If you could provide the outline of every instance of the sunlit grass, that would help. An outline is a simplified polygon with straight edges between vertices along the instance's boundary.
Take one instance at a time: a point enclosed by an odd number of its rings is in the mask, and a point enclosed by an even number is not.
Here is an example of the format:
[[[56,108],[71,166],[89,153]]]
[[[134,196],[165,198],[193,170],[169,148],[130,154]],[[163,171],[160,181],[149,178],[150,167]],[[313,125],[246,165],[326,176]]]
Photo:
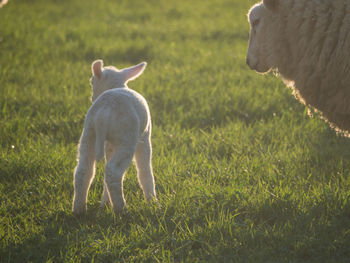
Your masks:
[[[350,257],[350,191],[349,170],[350,144],[348,139],[339,137],[319,118],[308,118],[306,109],[296,101],[280,80],[272,75],[262,76],[250,71],[245,64],[248,35],[247,11],[254,1],[225,0],[209,1],[106,1],[11,0],[0,11],[0,245],[0,262],[288,262],[347,262]],[[105,65],[123,67],[147,60],[148,66],[143,75],[128,85],[144,95],[150,106],[153,122],[153,162],[159,205],[148,207],[139,188],[134,167],[129,168],[125,183],[125,192],[129,214],[115,217],[110,209],[99,209],[98,204],[102,194],[103,165],[99,163],[95,180],[90,190],[87,215],[77,219],[71,213],[73,170],[76,164],[76,148],[91,95],[89,84],[91,62],[98,58],[104,59]]]

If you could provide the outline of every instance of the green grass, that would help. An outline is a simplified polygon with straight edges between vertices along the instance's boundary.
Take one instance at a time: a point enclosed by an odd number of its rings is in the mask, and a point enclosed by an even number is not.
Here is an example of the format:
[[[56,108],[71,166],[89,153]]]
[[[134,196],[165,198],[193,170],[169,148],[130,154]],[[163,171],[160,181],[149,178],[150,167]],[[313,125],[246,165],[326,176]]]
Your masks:
[[[296,101],[280,79],[272,75],[262,76],[250,71],[245,63],[249,27],[246,21],[246,13],[254,1],[226,0],[129,1],[85,0],[11,0],[0,12],[0,262],[328,262],[350,262],[350,140],[336,135],[319,117],[309,118],[306,109]],[[105,64],[123,67],[147,60],[148,66],[143,75],[128,85],[148,99],[153,120],[153,164],[160,207],[147,207],[137,182],[135,167],[129,168],[125,181],[125,194],[129,210],[126,215],[114,216],[111,209],[99,209],[98,204],[102,194],[103,164],[98,165],[96,178],[90,189],[87,216],[75,218],[71,212],[73,192],[73,171],[76,164],[76,148],[90,102],[91,90],[89,83],[91,62],[98,58],[104,59]]]

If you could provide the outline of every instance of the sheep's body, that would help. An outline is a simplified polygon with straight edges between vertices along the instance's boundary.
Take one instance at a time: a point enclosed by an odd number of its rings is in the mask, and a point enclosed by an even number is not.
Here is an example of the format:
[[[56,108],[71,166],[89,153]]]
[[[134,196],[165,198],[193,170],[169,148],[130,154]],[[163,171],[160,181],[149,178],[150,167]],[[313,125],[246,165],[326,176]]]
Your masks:
[[[250,35],[250,40],[247,57],[247,62],[251,68],[263,73],[273,69],[277,70],[293,89],[296,96],[300,101],[320,112],[324,118],[337,130],[347,134],[350,130],[350,1],[346,0],[265,0],[260,4],[256,5],[250,10],[249,19],[252,27]]]
[[[112,203],[115,212],[121,211],[125,206],[125,202],[123,194],[123,178],[125,171],[130,165],[134,156],[137,168],[139,181],[147,200],[151,200],[156,198],[152,168],[151,163],[151,118],[149,109],[146,100],[138,93],[130,89],[125,85],[110,89],[106,83],[111,81],[103,81],[107,91],[99,90],[103,93],[95,99],[86,116],[84,128],[80,141],[79,148],[79,159],[75,174],[74,181],[75,191],[73,205],[73,212],[77,214],[84,212],[86,208],[87,195],[89,187],[94,176],[94,168],[95,160],[100,160],[106,155],[107,163],[105,169],[105,178],[104,191],[101,204]],[[101,76],[101,79],[106,78],[106,76]],[[110,75],[115,73],[112,70]]]
[[[133,137],[140,138],[149,133],[151,129],[151,119],[147,103],[143,97],[138,93],[126,87],[106,91],[101,95],[98,98],[88,111],[85,126],[90,127],[96,131],[96,160],[101,160],[104,156],[104,142],[107,141],[116,145],[118,145],[120,140],[125,140],[133,138]]]

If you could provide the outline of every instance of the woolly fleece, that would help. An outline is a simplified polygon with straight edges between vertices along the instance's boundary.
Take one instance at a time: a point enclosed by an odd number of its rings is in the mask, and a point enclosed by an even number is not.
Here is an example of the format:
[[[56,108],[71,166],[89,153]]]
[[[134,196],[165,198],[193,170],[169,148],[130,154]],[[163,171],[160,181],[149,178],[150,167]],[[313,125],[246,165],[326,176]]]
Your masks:
[[[335,129],[349,136],[350,128],[350,1],[346,0],[264,0],[263,2],[252,7],[248,14],[251,29],[247,60],[248,65],[259,72],[264,73],[272,69],[280,74],[288,85],[292,88],[297,99],[309,107],[319,111],[324,119]]]

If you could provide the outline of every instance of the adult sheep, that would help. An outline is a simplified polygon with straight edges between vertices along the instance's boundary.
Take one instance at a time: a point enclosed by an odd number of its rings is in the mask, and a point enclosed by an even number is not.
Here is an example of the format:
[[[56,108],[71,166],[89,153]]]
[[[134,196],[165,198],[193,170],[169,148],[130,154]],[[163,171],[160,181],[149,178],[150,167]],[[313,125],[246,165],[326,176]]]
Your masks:
[[[260,73],[265,73],[271,70],[278,72],[283,78],[286,84],[292,88],[297,99],[309,107],[321,113],[322,117],[337,131],[349,136],[350,128],[350,0],[266,0],[253,6],[248,13],[248,17],[251,27],[247,59],[247,63],[250,68]]]

